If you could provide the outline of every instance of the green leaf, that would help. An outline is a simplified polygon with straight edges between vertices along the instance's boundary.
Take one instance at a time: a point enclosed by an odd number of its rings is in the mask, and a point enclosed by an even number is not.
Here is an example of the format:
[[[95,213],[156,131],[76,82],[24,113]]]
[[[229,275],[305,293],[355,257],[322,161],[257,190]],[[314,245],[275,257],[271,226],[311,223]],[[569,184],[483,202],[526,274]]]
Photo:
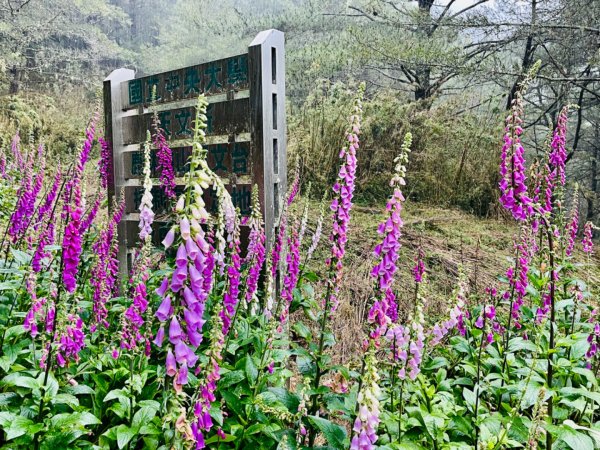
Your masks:
[[[254,362],[252,357],[250,355],[246,357],[245,368],[245,372],[250,384],[253,385],[256,381],[258,377],[258,370]]]
[[[594,446],[593,441],[589,436],[583,433],[577,431],[567,426],[563,425],[559,427],[559,431],[557,435],[558,439],[562,441],[566,444],[573,450],[594,450]]]
[[[118,426],[116,432],[117,440],[117,444],[119,449],[123,449],[131,440],[136,434],[134,431],[125,425],[122,424]]]
[[[283,388],[272,387],[267,390],[276,396],[278,401],[284,405],[290,412],[295,414],[298,410],[300,402],[300,398],[296,395]]]
[[[155,416],[157,412],[157,409],[150,406],[144,406],[137,411],[134,415],[132,422],[132,429],[138,430],[143,425],[147,424],[152,421]]]
[[[528,340],[526,340],[521,337],[515,337],[509,341],[508,348],[508,352],[513,353],[518,351],[525,350],[529,352],[535,352],[537,349],[536,344]]]
[[[219,381],[219,388],[223,389],[227,388],[244,380],[245,376],[244,372],[241,370],[234,370],[224,374]]]
[[[320,417],[314,416],[308,416],[309,421],[323,434],[328,444],[337,449],[344,449],[344,442],[346,439],[346,430],[342,427],[327,420]]]
[[[295,322],[292,328],[295,333],[304,339],[308,341],[312,338],[312,336],[311,332],[305,324],[301,322]]]
[[[30,427],[34,425],[31,419],[21,416],[17,416],[12,420],[7,428],[5,428],[6,436],[6,440],[11,440],[30,432]]]
[[[13,255],[14,260],[20,265],[24,265],[29,263],[29,262],[32,258],[32,256],[27,253],[24,252],[16,249],[11,248],[10,250],[12,255]]]
[[[79,405],[79,400],[74,395],[63,393],[59,394],[58,394],[52,398],[52,403],[55,404],[65,404],[69,406],[74,409],[78,407]]]

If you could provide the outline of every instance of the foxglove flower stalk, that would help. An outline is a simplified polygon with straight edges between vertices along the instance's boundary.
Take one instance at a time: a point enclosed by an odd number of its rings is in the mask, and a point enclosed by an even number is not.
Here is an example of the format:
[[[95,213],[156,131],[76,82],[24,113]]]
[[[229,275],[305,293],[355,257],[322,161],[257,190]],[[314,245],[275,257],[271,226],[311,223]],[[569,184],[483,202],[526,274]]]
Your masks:
[[[33,212],[37,194],[41,188],[43,174],[38,173],[34,180],[32,169],[32,161],[26,163],[25,171],[17,195],[17,201],[14,212],[11,216],[8,231],[8,236],[12,238],[13,242],[17,241],[25,231],[28,225]]]
[[[462,270],[459,274],[458,283],[457,287],[453,296],[455,300],[454,305],[450,310],[448,319],[434,325],[431,331],[432,338],[429,344],[431,347],[438,345],[449,332],[455,328],[464,336],[466,333],[466,329],[464,321],[464,311],[468,289],[468,281]]]
[[[106,228],[101,231],[98,239],[93,245],[93,249],[96,256],[96,262],[91,271],[90,284],[94,287],[93,300],[93,312],[92,323],[90,327],[91,331],[95,332],[99,324],[108,329],[106,302],[108,302],[116,290],[116,283],[118,279],[118,261],[117,257],[118,249],[118,244],[116,238],[116,229],[123,216],[125,205],[124,198],[116,208]]]
[[[388,217],[378,226],[378,233],[382,238],[382,242],[376,246],[374,252],[377,262],[371,272],[371,276],[375,281],[375,302],[369,312],[368,320],[376,326],[369,335],[378,342],[380,336],[384,335],[389,324],[397,320],[397,309],[396,298],[392,287],[397,269],[397,263],[399,256],[401,231],[403,224],[401,216],[402,204],[405,200],[401,188],[405,185],[406,167],[412,139],[411,133],[407,133],[398,156],[395,160],[395,171],[390,183],[393,188],[393,194],[388,200],[386,206]]]
[[[252,210],[248,225],[250,229],[249,236],[249,241],[245,263],[248,268],[248,274],[246,280],[246,284],[245,299],[248,304],[254,304],[258,302],[256,294],[258,286],[261,270],[265,262],[266,251],[265,246],[265,236],[259,198],[258,186],[254,184],[252,194]]]
[[[330,206],[333,213],[332,231],[330,237],[331,247],[331,256],[327,261],[329,298],[325,299],[326,308],[328,308],[333,312],[337,309],[338,303],[337,297],[341,280],[343,264],[347,240],[347,234],[354,190],[357,163],[356,152],[359,147],[359,139],[362,110],[362,102],[365,86],[361,84],[354,106],[353,113],[350,119],[350,130],[346,133],[347,147],[342,148],[339,155],[342,160],[337,179],[333,187],[334,197]]]
[[[17,131],[11,142],[11,150],[13,157],[13,161],[16,165],[17,170],[21,171],[23,174],[26,167],[26,163],[21,152],[20,145],[20,136],[18,131]]]
[[[55,175],[53,184],[44,201],[40,206],[38,210],[37,220],[34,226],[34,229],[37,230],[40,225],[45,221],[48,214],[53,208],[57,197],[60,185],[62,178],[62,172],[60,166],[59,166]]]
[[[110,185],[112,185],[112,169],[112,149],[110,143],[103,138],[99,136],[98,141],[100,145],[100,159],[98,163],[98,168],[100,175],[101,186],[104,190]]]
[[[60,367],[64,367],[70,359],[76,362],[79,361],[79,353],[85,346],[85,334],[83,330],[83,321],[78,314],[68,314],[66,321],[58,335],[58,346],[56,356],[57,362]]]
[[[176,204],[177,224],[168,234],[164,244],[176,246],[175,268],[171,275],[165,278],[157,292],[162,298],[161,303],[155,314],[161,324],[154,342],[161,348],[168,331],[168,353],[172,356],[167,359],[167,374],[172,377],[175,390],[179,392],[188,381],[188,371],[196,366],[198,358],[195,354],[195,350],[203,340],[203,333],[205,301],[211,291],[215,261],[213,257],[214,250],[201,225],[210,219],[203,198],[203,192],[215,183],[217,178],[208,167],[206,160],[206,151],[202,146],[205,141],[206,115],[207,101],[202,95],[198,101],[194,138],[186,187]],[[227,197],[231,205],[231,200],[221,181],[218,196]],[[220,214],[221,222],[225,223],[224,214]],[[219,209],[222,210],[222,202],[219,197]],[[220,327],[218,333],[223,334]]]
[[[175,189],[176,185],[172,159],[172,151],[167,142],[157,113],[155,113],[153,119],[153,129],[154,127],[153,143],[157,150],[157,167],[159,174],[160,185],[161,185],[166,196],[172,199],[175,199]]]
[[[140,204],[140,216],[139,225],[140,231],[139,236],[141,241],[144,242],[151,237],[152,229],[152,225],[154,217],[152,201],[153,199],[151,191],[152,189],[152,185],[150,161],[151,155],[149,136],[148,137],[144,145],[144,167],[143,169],[144,179],[143,183],[144,191]]]
[[[291,234],[288,239],[288,249],[286,257],[286,269],[283,282],[283,287],[281,293],[282,304],[281,305],[281,311],[279,317],[280,322],[279,327],[282,332],[281,326],[287,322],[290,306],[293,300],[293,291],[295,288],[298,280],[300,269],[300,258],[299,254],[300,248],[300,242],[297,227],[293,227]]]
[[[593,230],[594,226],[593,226],[592,222],[588,221],[584,227],[584,234],[582,242],[583,250],[586,253],[591,255],[593,251]]]
[[[99,208],[104,196],[102,191],[97,193],[95,200],[87,215],[81,224],[80,234],[83,235],[89,230],[95,219],[97,215]]]
[[[549,155],[549,162],[553,175],[553,179],[558,179],[561,185],[564,186],[566,177],[565,176],[565,165],[567,156],[566,145],[567,124],[569,107],[565,105],[559,114],[556,127],[553,136],[551,143],[551,151]]]
[[[231,259],[227,269],[227,289],[223,297],[223,308],[221,312],[221,317],[223,325],[223,335],[227,336],[232,324],[232,320],[234,316],[239,299],[239,287],[241,276],[241,261],[240,252],[239,229],[239,223],[236,218],[234,226],[233,239],[229,244],[231,255]]]
[[[380,408],[379,399],[381,392],[378,383],[379,377],[376,366],[377,362],[375,354],[375,347],[371,344],[365,359],[365,370],[362,387],[357,397],[358,413],[353,426],[353,436],[351,441],[350,450],[374,450],[377,439],[377,430],[380,420]]]
[[[516,93],[511,108],[511,114],[507,117],[501,157],[500,172],[501,180],[499,184],[501,193],[500,202],[504,208],[510,211],[515,219],[522,221],[532,214],[532,201],[527,195],[527,187],[526,183],[524,149],[520,137],[523,131],[523,94],[531,80],[539,68],[539,63],[536,63]]]
[[[66,290],[72,294],[75,290],[79,263],[82,250],[82,239],[81,230],[83,210],[81,186],[83,179],[83,172],[92,147],[95,135],[95,123],[97,116],[96,114],[86,131],[86,137],[78,158],[72,180],[67,185],[67,197],[66,209],[68,220],[64,233],[62,248],[63,268],[62,279]]]
[[[573,203],[571,215],[569,222],[567,225],[567,238],[568,240],[565,252],[567,256],[571,256],[574,249],[578,231],[579,223],[579,218],[578,211],[579,207],[578,202],[578,188],[576,184],[574,195],[573,198]]]
[[[523,226],[520,232],[521,237],[519,243],[515,245],[516,267],[511,267],[507,270],[506,275],[511,289],[504,292],[504,299],[511,301],[512,308],[511,313],[514,320],[514,326],[521,329],[520,318],[520,310],[524,302],[524,299],[527,293],[529,265],[536,247],[535,240],[531,227]]]
[[[135,349],[140,342],[145,341],[145,348],[149,345],[150,336],[143,333],[144,317],[148,308],[148,300],[146,283],[150,275],[148,268],[151,248],[151,228],[154,216],[152,209],[152,185],[150,159],[150,136],[148,136],[144,147],[144,165],[143,169],[144,181],[144,192],[140,206],[140,231],[139,235],[142,246],[139,258],[135,268],[137,275],[133,295],[133,301],[123,316],[121,334],[121,347],[130,350]]]

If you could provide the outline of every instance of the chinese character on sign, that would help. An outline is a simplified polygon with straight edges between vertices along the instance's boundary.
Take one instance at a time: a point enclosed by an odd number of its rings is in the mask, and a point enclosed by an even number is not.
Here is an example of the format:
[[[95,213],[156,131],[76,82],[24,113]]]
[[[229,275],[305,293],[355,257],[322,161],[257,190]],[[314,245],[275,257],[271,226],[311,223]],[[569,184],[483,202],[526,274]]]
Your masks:
[[[160,111],[162,112],[158,112],[158,117],[162,128],[164,132],[166,137],[169,137],[171,134],[170,127],[171,129],[171,111]]]
[[[166,75],[165,78],[165,91],[169,93],[170,98],[174,98],[176,94],[176,90],[180,87],[180,76],[178,72],[173,72]]]
[[[248,174],[248,161],[249,151],[247,143],[234,143],[232,155],[232,170],[235,174],[239,175]]]
[[[131,153],[131,174],[134,175],[141,175],[143,171],[144,157],[143,152],[140,151],[136,151]]]
[[[215,63],[211,63],[205,71],[204,74],[208,76],[209,79],[205,86],[205,92],[209,92],[212,90],[218,90],[223,86],[219,81],[218,77],[220,72],[221,72],[221,68],[216,66]]]
[[[250,215],[251,199],[251,192],[248,186],[243,185],[241,186],[235,186],[232,188],[231,195],[232,201],[235,207],[239,208],[241,215]]]
[[[184,84],[184,95],[187,96],[197,94],[200,92],[199,86],[200,80],[197,67],[190,67],[186,69]]]
[[[142,103],[142,86],[141,79],[130,80],[128,87],[129,93],[129,103],[133,106]]]
[[[182,109],[174,116],[177,120],[179,126],[179,130],[177,131],[176,135],[180,137],[183,136],[192,136],[193,132],[189,127],[191,124],[191,116],[192,114],[190,109]]]
[[[147,103],[151,103],[153,101],[160,101],[161,97],[159,93],[160,78],[156,76],[148,78],[146,81],[147,91],[147,97],[146,99]],[[155,95],[155,98],[152,97]]]
[[[242,83],[247,81],[248,75],[248,66],[247,55],[243,55],[241,56],[232,58],[228,60],[227,65],[227,80],[229,84],[233,85],[237,83]]]
[[[218,144],[210,147],[210,152],[213,157],[216,165],[212,168],[215,172],[220,171],[227,171],[227,168],[224,163],[225,157],[227,150],[227,146],[222,144]]]

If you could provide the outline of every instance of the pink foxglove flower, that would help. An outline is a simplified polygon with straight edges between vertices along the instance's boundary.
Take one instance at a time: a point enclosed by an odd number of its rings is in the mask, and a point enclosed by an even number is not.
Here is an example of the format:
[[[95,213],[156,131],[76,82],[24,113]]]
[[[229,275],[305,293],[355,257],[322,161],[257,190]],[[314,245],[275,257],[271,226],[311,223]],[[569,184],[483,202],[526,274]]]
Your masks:
[[[362,386],[357,398],[358,408],[358,413],[353,426],[353,435],[351,441],[350,450],[370,450],[375,449],[375,444],[378,438],[377,434],[377,430],[380,420],[380,406],[379,399],[381,392],[378,384],[379,376],[377,372],[376,363],[375,350],[373,345],[371,345],[365,358],[365,371]]]
[[[375,302],[369,312],[369,321],[374,324],[374,328],[371,332],[371,337],[376,340],[386,333],[386,327],[397,319],[397,308],[395,295],[393,289],[394,277],[397,270],[397,262],[399,257],[401,230],[403,223],[401,216],[402,206],[404,199],[401,188],[405,185],[406,167],[413,135],[407,132],[399,155],[396,159],[395,172],[390,184],[394,190],[386,205],[387,218],[379,225],[378,232],[382,238],[382,242],[376,246],[374,251],[377,261],[371,272],[371,276],[375,281]]]
[[[113,183],[112,175],[113,169],[112,152],[112,148],[109,142],[104,139],[103,137],[99,137],[98,139],[100,146],[100,159],[98,163],[98,168],[100,175],[101,186],[104,190]]]
[[[527,196],[524,149],[520,137],[523,132],[523,94],[529,82],[540,66],[536,63],[528,76],[516,93],[512,105],[510,114],[506,119],[505,135],[501,155],[500,174],[501,180],[499,184],[501,193],[500,202],[503,207],[512,213],[513,217],[517,220],[523,221],[533,213],[532,199]]]
[[[347,241],[347,235],[355,184],[357,162],[356,153],[359,147],[359,139],[362,109],[362,101],[365,85],[361,84],[350,121],[350,127],[346,135],[347,145],[342,148],[339,155],[342,161],[338,174],[338,178],[333,187],[334,197],[330,205],[333,215],[332,231],[330,236],[331,248],[331,257],[327,259],[328,280],[330,291],[329,298],[325,298],[325,304],[332,312],[336,310],[338,305],[338,293],[341,282],[343,263]]]
[[[576,185],[576,189],[573,198],[573,203],[571,215],[570,219],[567,225],[567,245],[565,250],[566,256],[571,256],[574,249],[578,231],[579,225],[579,218],[578,211],[579,207],[578,202],[578,190]]]
[[[79,155],[73,177],[67,185],[66,198],[67,198],[66,209],[68,221],[64,234],[62,247],[63,267],[62,279],[66,290],[72,294],[75,290],[79,263],[82,250],[82,239],[81,230],[83,210],[82,197],[82,192],[83,172],[92,147],[95,135],[95,122],[97,116],[96,114],[86,131],[86,137]]]
[[[175,196],[175,189],[176,185],[172,159],[172,151],[167,143],[164,132],[157,114],[155,112],[153,119],[153,126],[154,132],[153,139],[153,143],[157,150],[157,167],[159,175],[160,184],[164,191],[167,197],[173,199]]]
[[[584,236],[582,241],[583,251],[588,254],[591,254],[593,251],[593,229],[594,227],[592,223],[588,221],[584,227]]]
[[[265,261],[266,252],[265,245],[265,236],[260,206],[258,186],[254,185],[252,193],[252,210],[248,225],[250,229],[249,237],[249,241],[245,263],[248,267],[248,274],[246,280],[246,284],[245,299],[248,304],[257,302],[256,293],[261,271]]]

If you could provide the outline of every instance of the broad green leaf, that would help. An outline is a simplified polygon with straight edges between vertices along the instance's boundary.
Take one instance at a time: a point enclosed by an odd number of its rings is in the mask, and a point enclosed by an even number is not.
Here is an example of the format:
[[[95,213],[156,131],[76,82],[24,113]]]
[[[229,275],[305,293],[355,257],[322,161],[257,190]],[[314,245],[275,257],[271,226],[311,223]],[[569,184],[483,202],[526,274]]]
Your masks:
[[[322,433],[326,440],[328,444],[337,449],[344,449],[344,442],[346,439],[346,430],[342,427],[327,420],[320,417],[314,416],[308,416],[309,421]]]
[[[132,429],[123,424],[118,426],[116,431],[117,443],[119,449],[124,449],[131,440],[136,434]]]
[[[254,385],[258,377],[258,370],[255,364],[251,355],[246,356],[245,369],[246,375],[247,377],[250,385]]]
[[[245,376],[244,372],[241,370],[234,370],[224,374],[219,381],[219,388],[223,389],[227,388],[244,380]]]
[[[143,425],[147,424],[152,421],[155,416],[157,412],[157,409],[149,406],[144,406],[138,410],[134,415],[131,428],[137,431]]]

